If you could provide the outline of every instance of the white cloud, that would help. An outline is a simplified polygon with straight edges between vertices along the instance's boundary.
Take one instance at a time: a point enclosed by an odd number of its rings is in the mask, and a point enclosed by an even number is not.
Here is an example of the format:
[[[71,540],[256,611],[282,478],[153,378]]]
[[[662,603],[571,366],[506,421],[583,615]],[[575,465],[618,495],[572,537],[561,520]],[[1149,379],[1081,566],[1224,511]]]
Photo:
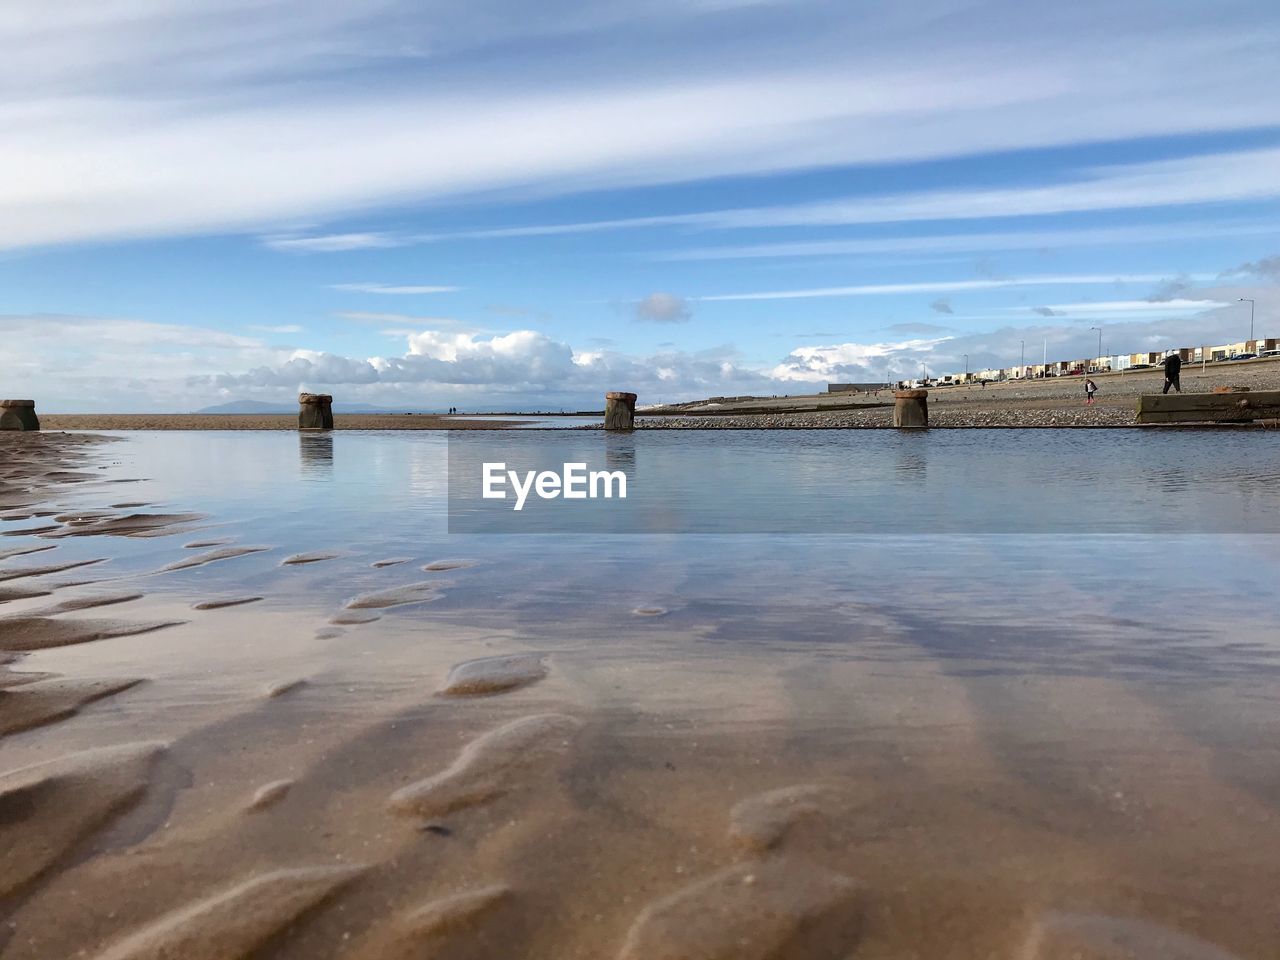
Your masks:
[[[275,250],[297,253],[322,253],[385,248],[400,246],[408,241],[386,234],[367,232],[305,236],[270,236],[262,238],[263,244]]]
[[[1061,182],[1012,188],[980,188],[861,196],[809,203],[473,231],[441,236],[480,238],[553,235],[673,226],[712,230],[844,226],[910,222],[975,220],[1280,199],[1280,149],[1270,148],[1087,169]],[[1090,245],[1096,242],[1140,242],[1178,236],[1275,234],[1275,224],[1254,223],[1202,228],[1173,225],[1166,232],[1148,226],[1019,234],[1012,233],[943,237],[918,237],[769,244],[740,247],[712,247],[661,255],[662,259],[726,259],[766,256],[824,255],[931,250],[1017,249],[1029,246]]]
[[[354,283],[332,284],[331,288],[340,291],[366,293],[384,295],[419,295],[440,293],[457,292],[462,288],[455,286],[399,285],[391,285],[379,283],[366,282],[364,283]]]
[[[276,231],[269,244],[298,252],[366,249],[401,244],[406,238],[383,234],[288,235],[280,230],[409,202],[437,202],[501,189],[542,195],[849,164],[878,164],[1067,144],[1280,125],[1276,60],[1265,38],[1276,29],[1273,3],[1230,16],[1211,6],[1139,0],[1107,8],[1108,31],[1097,30],[1094,7],[1057,5],[1051,22],[1008,0],[959,16],[950,0],[867,7],[820,3],[764,5],[740,11],[735,3],[547,3],[535,19],[513,0],[439,4],[202,0],[14,0],[0,8],[1,87],[0,242],[9,247],[212,231]],[[1275,197],[1276,150],[1256,151],[1088,173],[1081,182],[1014,190],[942,192],[648,221],[734,226],[952,218]],[[503,49],[502,70],[479,69]],[[574,34],[570,51],[554,36]]]
[[[1050,355],[1064,359],[1091,355],[1097,340],[1083,325],[1064,319],[973,334],[951,333],[915,325],[901,326],[894,332],[917,335],[908,339],[867,343],[822,334],[823,342],[793,348],[780,362],[745,361],[730,345],[691,353],[666,346],[650,354],[630,354],[596,346],[584,351],[536,329],[491,335],[421,326],[401,334],[401,350],[382,357],[346,356],[326,350],[273,348],[260,340],[197,327],[110,318],[12,315],[0,317],[7,336],[6,390],[35,398],[43,411],[189,410],[236,399],[283,401],[304,388],[321,388],[344,399],[404,407],[467,405],[501,409],[596,406],[606,389],[634,389],[648,402],[731,394],[796,392],[796,385],[848,380],[865,381],[917,376],[922,360],[932,373],[960,370],[966,352],[973,369],[1017,363],[1019,339],[1027,341],[1029,357],[1042,339],[1048,341]],[[1096,315],[1106,322],[1106,348],[1126,351],[1233,341],[1244,337],[1249,320],[1237,297],[1257,298],[1260,336],[1276,334],[1264,325],[1280,308],[1280,285],[1220,286],[1199,291],[1206,299],[1154,303],[1144,300],[1058,305],[1136,310]]]
[[[970,291],[1002,288],[1065,285],[1090,285],[1158,282],[1167,278],[1168,274],[1143,274],[1139,275],[1069,275],[1020,278],[953,281],[931,281],[910,283],[882,284],[714,295],[693,298],[700,301],[746,301],[868,296],[920,293]]]
[[[295,324],[288,324],[286,325],[250,325],[249,329],[261,332],[279,334],[294,334],[303,332],[303,327]]]
[[[654,254],[654,259],[677,261],[919,253],[938,253],[1007,250],[1034,250],[1107,245],[1147,245],[1187,239],[1204,240],[1222,238],[1280,235],[1280,225],[1274,221],[1252,222],[1225,222],[1194,220],[1156,226],[1141,226],[929,235],[902,237],[866,238],[702,247]]]
[[[1147,300],[1131,300],[1053,304],[1048,307],[1057,315],[1097,315],[1117,313],[1131,314],[1136,313],[1184,313],[1189,310],[1202,311],[1227,304],[1211,299],[1195,299],[1179,298],[1159,301]]]
[[[897,372],[915,365],[918,357],[930,355],[938,345],[948,338],[928,339],[873,344],[845,343],[821,346],[799,347],[770,371],[772,376],[781,381],[801,381],[810,383],[891,380],[905,375]],[[906,377],[916,376],[907,372]]]

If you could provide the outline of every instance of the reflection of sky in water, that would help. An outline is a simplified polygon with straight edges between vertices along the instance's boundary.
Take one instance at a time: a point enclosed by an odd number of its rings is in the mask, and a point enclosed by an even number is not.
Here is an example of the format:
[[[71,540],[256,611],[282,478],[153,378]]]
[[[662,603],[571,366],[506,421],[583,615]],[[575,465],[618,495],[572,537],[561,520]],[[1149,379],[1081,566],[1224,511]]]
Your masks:
[[[671,611],[642,628],[710,645],[809,646],[816,652],[856,644],[869,623],[888,618],[908,645],[965,669],[1022,669],[1211,678],[1273,668],[1277,654],[1275,602],[1276,536],[1145,533],[1277,522],[1276,434],[953,431],[924,437],[883,432],[664,433],[617,437],[582,433],[571,442],[595,449],[598,463],[631,473],[635,490],[700,489],[697,502],[640,501],[662,525],[707,512],[751,522],[780,515],[809,524],[804,533],[700,535],[450,535],[446,532],[447,442],[443,434],[137,433],[98,453],[114,478],[145,477],[144,482],[70,489],[64,501],[96,506],[127,500],[151,500],[157,509],[208,513],[209,523],[199,532],[152,540],[61,539],[58,557],[112,556],[94,575],[148,572],[187,554],[185,541],[223,536],[275,548],[271,552],[147,580],[148,594],[172,591],[197,600],[209,594],[266,593],[274,604],[329,605],[363,591],[440,576],[454,582],[441,601],[394,616],[520,631],[532,638],[589,638],[607,644],[620,619],[634,630],[633,606],[658,605]],[[819,510],[860,506],[888,528],[916,529],[922,496],[952,518],[999,504],[1011,518],[1074,511],[1081,497],[1101,503],[1122,533],[993,534],[977,528],[951,535],[826,535]],[[471,557],[485,562],[462,573],[423,574],[421,563],[447,557]],[[333,549],[345,556],[313,567],[281,568],[287,553]],[[484,447],[513,453],[549,436],[490,434]],[[373,571],[373,560],[413,556],[412,564]],[[708,482],[736,473],[741,479],[732,491]],[[973,491],[987,476],[995,490]],[[835,512],[824,526],[842,529]]]
[[[1280,533],[1280,434],[1272,432],[1120,431],[956,431],[924,433],[885,431],[670,431],[608,436],[584,433],[458,433],[449,438],[452,526],[453,532],[889,533],[1050,534],[1119,533]],[[483,463],[499,461],[518,472],[560,470],[563,463],[584,461],[590,469],[624,469],[629,477],[627,501],[528,501],[518,515],[507,501],[479,497]]]

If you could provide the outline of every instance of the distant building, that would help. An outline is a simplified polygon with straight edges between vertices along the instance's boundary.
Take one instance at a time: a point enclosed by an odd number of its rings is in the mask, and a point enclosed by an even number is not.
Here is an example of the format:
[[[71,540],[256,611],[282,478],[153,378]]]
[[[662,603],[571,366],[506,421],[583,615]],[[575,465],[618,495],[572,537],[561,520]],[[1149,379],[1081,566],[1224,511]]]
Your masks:
[[[872,392],[885,388],[885,382],[877,382],[875,383],[827,383],[827,393],[847,393]]]

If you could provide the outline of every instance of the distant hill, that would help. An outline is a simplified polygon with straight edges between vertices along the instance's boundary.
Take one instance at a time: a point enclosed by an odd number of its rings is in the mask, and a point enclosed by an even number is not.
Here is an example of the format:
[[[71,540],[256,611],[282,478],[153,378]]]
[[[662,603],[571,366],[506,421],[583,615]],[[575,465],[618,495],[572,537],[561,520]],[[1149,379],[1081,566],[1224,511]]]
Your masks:
[[[193,411],[199,415],[240,414],[295,414],[299,411],[297,404],[239,400],[208,407]],[[386,414],[438,412],[434,411],[393,409],[362,403],[342,403],[334,402],[333,407],[334,413]]]

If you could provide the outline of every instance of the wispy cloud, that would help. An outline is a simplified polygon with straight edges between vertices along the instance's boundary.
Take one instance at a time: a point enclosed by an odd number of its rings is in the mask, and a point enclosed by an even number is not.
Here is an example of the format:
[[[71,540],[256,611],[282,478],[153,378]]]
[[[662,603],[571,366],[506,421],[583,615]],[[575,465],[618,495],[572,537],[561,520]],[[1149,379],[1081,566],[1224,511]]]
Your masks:
[[[353,292],[384,295],[420,295],[455,292],[463,288],[455,286],[427,285],[392,285],[370,282],[344,283],[331,285],[331,289],[347,292]]]
[[[930,309],[940,314],[953,315],[954,311],[949,298],[939,298],[930,303]]]
[[[1266,148],[1139,163],[1086,168],[1056,182],[1013,188],[991,188],[875,194],[807,203],[484,230],[432,237],[476,238],[521,237],[664,227],[680,227],[710,230],[846,226],[933,221],[977,220],[1164,207],[1183,207],[1228,202],[1280,199],[1280,148]],[[1079,245],[1097,242],[1137,242],[1169,236],[1151,228],[1133,227],[1024,234],[1002,233],[968,236],[848,240],[706,248],[659,254],[660,259],[707,259],[935,250],[1017,249],[1028,246]],[[1205,228],[1198,234],[1174,225],[1172,233],[1193,236],[1216,230],[1240,235],[1276,233],[1274,224],[1253,223]]]
[[[1024,231],[935,234],[903,237],[881,237],[702,247],[655,253],[650,258],[667,261],[686,261],[918,253],[956,253],[996,250],[1033,250],[1133,244],[1147,245],[1192,239],[1200,241],[1231,237],[1280,236],[1280,224],[1275,221],[1218,221],[1189,220],[1153,226],[1132,226]]]
[[[1274,52],[1264,41],[1277,27],[1275,4],[1253,3],[1225,14],[1215,6],[1140,0],[1109,7],[1105,32],[1090,7],[1056,7],[1051,28],[1015,0],[990,0],[980,16],[960,17],[948,1],[868,7],[823,3],[573,3],[555,0],[535,24],[516,0],[466,4],[219,3],[211,0],[19,2],[18,14],[0,17],[3,151],[0,155],[0,236],[5,247],[223,231],[255,232],[483,195],[538,196],[835,166],[883,164],[1188,133],[1274,128],[1280,121]],[[951,191],[664,218],[659,222],[725,227],[968,218],[1275,197],[1276,150],[1256,150],[1084,173],[1070,182],[990,190]],[[336,233],[328,237],[275,236],[272,247],[298,252],[329,252],[395,245],[404,237]],[[505,71],[476,54],[501,48],[512,52]],[[573,34],[572,51],[553,37]],[[429,84],[421,61],[432,54]],[[1144,43],[1126,42],[1140,28]]]
[[[1225,302],[1209,299],[1170,299],[1161,301],[1143,300],[1131,300],[1054,304],[1047,308],[1037,308],[1033,312],[1040,313],[1040,309],[1050,309],[1052,316],[1163,313],[1185,313],[1189,311],[1202,311],[1227,305]]]
[[[262,243],[269,248],[285,252],[300,253],[325,253],[394,247],[403,245],[406,241],[388,234],[365,232],[304,236],[268,236],[262,238]]]
[[[295,324],[287,324],[285,325],[250,325],[248,328],[260,332],[278,334],[294,334],[303,332],[303,327]]]
[[[880,284],[715,295],[692,298],[703,302],[728,301],[776,300],[889,295],[900,294],[969,291],[1016,287],[1028,287],[1062,285],[1091,285],[1158,282],[1165,279],[1169,274],[1138,274],[1134,275],[1072,275],[954,281],[934,281],[892,284]]]
[[[922,322],[904,322],[890,325],[884,329],[894,333],[907,334],[935,335],[948,332],[948,328],[937,324]]]

